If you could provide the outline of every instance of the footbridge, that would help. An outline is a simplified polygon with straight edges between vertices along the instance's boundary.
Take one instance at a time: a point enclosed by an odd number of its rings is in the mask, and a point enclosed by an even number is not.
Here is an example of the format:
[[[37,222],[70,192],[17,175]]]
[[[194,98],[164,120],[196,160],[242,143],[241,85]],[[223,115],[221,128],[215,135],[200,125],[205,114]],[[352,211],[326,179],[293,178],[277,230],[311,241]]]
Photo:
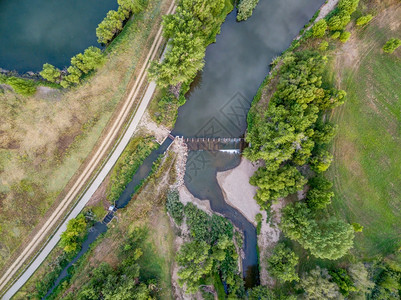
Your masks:
[[[245,142],[244,138],[219,137],[179,137],[175,137],[183,140],[187,146],[189,151],[216,151],[232,153],[241,153],[245,146]]]

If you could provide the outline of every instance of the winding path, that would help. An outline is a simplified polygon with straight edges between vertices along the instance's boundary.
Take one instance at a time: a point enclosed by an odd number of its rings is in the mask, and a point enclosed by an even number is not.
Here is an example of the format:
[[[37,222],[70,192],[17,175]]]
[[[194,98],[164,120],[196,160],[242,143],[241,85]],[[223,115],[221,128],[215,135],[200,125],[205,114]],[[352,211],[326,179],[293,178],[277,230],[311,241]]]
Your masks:
[[[11,286],[4,295],[2,299],[10,299],[25,283],[32,275],[59,241],[61,233],[65,231],[67,222],[71,219],[76,217],[83,208],[100,185],[111,169],[114,165],[129,141],[145,111],[151,99],[156,86],[154,82],[147,83],[147,69],[150,63],[156,56],[163,40],[162,33],[162,26],[160,26],[155,38],[137,78],[128,96],[117,117],[110,127],[109,131],[94,155],[81,174],[70,189],[67,194],[46,222],[22,252],[0,278],[0,290],[4,289],[12,278],[24,264],[28,262],[29,257],[35,253],[42,243],[46,241],[45,246],[41,249],[39,254],[32,260],[20,276],[13,282]],[[103,165],[101,165],[102,159],[107,153],[113,142],[123,128],[125,122],[128,117],[136,99],[143,87],[147,87],[144,95],[133,111],[131,119],[123,135],[115,144]],[[90,183],[82,196],[56,231],[49,239],[49,237],[54,227],[60,222],[70,206],[91,178],[95,178]],[[173,0],[166,14],[174,13],[175,5]],[[101,167],[95,175],[94,172]]]

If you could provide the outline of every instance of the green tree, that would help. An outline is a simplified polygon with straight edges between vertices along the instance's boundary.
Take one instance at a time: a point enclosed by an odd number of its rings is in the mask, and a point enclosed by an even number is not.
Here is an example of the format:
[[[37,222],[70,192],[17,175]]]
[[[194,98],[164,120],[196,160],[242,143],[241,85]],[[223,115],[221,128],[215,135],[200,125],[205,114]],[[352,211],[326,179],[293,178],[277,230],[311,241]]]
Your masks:
[[[359,0],[340,0],[337,6],[340,11],[348,13],[350,15],[357,9],[359,2]]]
[[[382,48],[384,52],[392,54],[390,53],[392,53],[399,47],[401,46],[401,40],[396,38],[392,38],[386,42],[386,43]]]
[[[80,83],[80,79],[82,75],[82,72],[75,66],[71,66],[67,68],[68,75],[64,76],[64,78],[63,79],[69,83],[71,85]]]
[[[326,171],[330,166],[332,162],[333,158],[333,155],[329,152],[325,150],[319,150],[317,154],[313,156],[310,160],[310,165],[313,170],[319,173]]]
[[[51,82],[55,82],[60,79],[61,74],[59,70],[54,67],[53,65],[46,63],[45,63],[42,70],[39,74],[45,79]]]
[[[326,41],[322,41],[319,46],[319,50],[322,51],[326,51],[328,49],[329,43]]]
[[[327,24],[325,19],[322,19],[317,22],[316,22],[312,28],[312,35],[315,37],[320,38],[324,36],[327,29]]]
[[[314,227],[312,231],[310,231],[303,243],[304,247],[310,250],[311,254],[322,259],[326,259],[335,260],[342,257],[353,247],[354,231],[352,226],[341,220],[332,217],[328,220],[323,220],[319,222],[317,227]]]
[[[281,220],[280,227],[284,234],[290,239],[298,241],[302,244],[304,244],[304,240],[308,238],[309,235],[311,235],[311,231],[316,230],[315,228],[317,225],[312,218],[311,211],[307,207],[305,203],[301,202],[297,202],[293,204],[285,206],[282,211],[282,216]]]
[[[237,21],[242,21],[247,20],[250,16],[251,18],[254,9],[257,5],[259,1],[260,0],[241,0],[239,4],[238,3]]]
[[[369,23],[373,18],[374,17],[370,14],[364,16],[362,16],[357,19],[356,24],[358,26],[363,26]]]
[[[117,0],[118,3],[121,8],[128,11],[129,13],[133,13],[136,14],[141,12],[146,8],[147,4],[147,0]]]
[[[177,224],[177,225],[181,225],[184,217],[183,211],[184,213],[184,206],[180,200],[179,199],[179,195],[178,191],[174,190],[172,191],[171,191],[167,194],[166,205],[167,210],[171,216]]]
[[[299,286],[304,290],[304,297],[311,300],[332,299],[343,299],[338,287],[335,283],[330,281],[331,277],[326,269],[321,269],[320,267],[316,267],[316,269],[311,270],[308,274],[304,274],[301,278]]]
[[[34,82],[33,81],[15,77],[8,77],[5,82],[7,84],[11,86],[16,93],[25,96],[30,96],[36,93],[36,86]]]
[[[308,183],[309,183],[310,187],[309,191],[307,192],[306,201],[309,208],[314,209],[323,209],[331,203],[331,199],[334,195],[331,189],[333,184],[329,181],[323,176],[317,176],[310,179]]]
[[[271,201],[283,197],[301,190],[306,183],[306,180],[296,168],[289,165],[287,165],[274,171],[271,171],[264,167],[259,168],[251,178],[250,181],[251,184],[260,187],[256,195],[256,199],[259,205],[263,207],[269,206]]]
[[[298,275],[295,268],[298,263],[299,257],[290,249],[286,247],[283,243],[279,243],[274,249],[272,254],[267,260],[268,270],[271,275],[276,278],[281,282],[292,281],[298,281],[299,279]]]
[[[347,31],[345,31],[341,33],[339,39],[342,43],[344,43],[348,41],[351,35],[351,33]]]
[[[187,292],[192,293],[197,291],[202,279],[207,276],[211,274],[212,269],[213,265],[213,260],[209,254],[210,246],[206,242],[202,241],[193,241],[183,245],[176,256],[176,260],[181,269],[178,272],[179,279],[179,283],[182,287],[185,283]]]
[[[76,218],[72,219],[67,223],[67,227],[65,231],[61,234],[60,241],[60,245],[64,250],[67,253],[76,251],[78,249],[79,243],[79,239],[83,237],[82,236],[86,229],[87,224],[85,218],[83,214],[79,214]]]
[[[116,11],[112,10],[110,10],[107,14],[103,21],[99,24],[96,30],[96,34],[98,38],[98,42],[102,44],[106,44],[111,41],[114,36],[121,30],[122,30],[124,18],[121,14]]]
[[[332,16],[328,21],[327,23],[328,27],[331,31],[340,31],[344,29],[346,25],[350,22],[351,18],[349,14],[345,13],[340,13],[340,14]]]
[[[351,278],[348,274],[346,270],[341,268],[335,270],[329,271],[330,276],[332,277],[332,281],[336,283],[339,288],[342,295],[346,297],[349,296],[350,292],[354,292],[357,290]]]
[[[333,38],[334,40],[339,38],[341,34],[341,32],[339,31],[334,32],[331,36],[332,40]]]
[[[351,292],[350,297],[352,299],[366,299],[366,294],[367,294],[374,288],[374,284],[370,279],[370,277],[368,271],[362,262],[358,262],[360,263],[353,264],[348,268],[348,272],[354,283],[356,290]]]

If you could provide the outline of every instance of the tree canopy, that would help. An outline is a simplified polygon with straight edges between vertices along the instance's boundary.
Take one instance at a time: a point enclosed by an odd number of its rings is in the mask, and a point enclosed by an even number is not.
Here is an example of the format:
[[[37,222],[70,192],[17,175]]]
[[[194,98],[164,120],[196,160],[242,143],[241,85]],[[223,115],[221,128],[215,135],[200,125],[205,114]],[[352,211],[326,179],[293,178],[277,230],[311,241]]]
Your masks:
[[[281,282],[292,281],[298,281],[299,279],[298,275],[296,272],[295,268],[298,263],[299,258],[292,250],[286,247],[283,243],[279,243],[273,250],[273,254],[269,257],[267,259],[268,270],[271,275],[276,278]]]

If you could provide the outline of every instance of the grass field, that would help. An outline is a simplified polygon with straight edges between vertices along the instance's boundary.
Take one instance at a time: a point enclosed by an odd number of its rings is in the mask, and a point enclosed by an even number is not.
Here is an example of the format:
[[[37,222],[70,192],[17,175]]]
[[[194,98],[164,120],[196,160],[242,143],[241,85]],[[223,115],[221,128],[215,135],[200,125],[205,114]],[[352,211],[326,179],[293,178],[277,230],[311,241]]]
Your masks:
[[[96,73],[85,80],[80,87],[65,91],[40,88],[34,96],[26,97],[16,95],[6,88],[0,91],[0,250],[0,269],[28,235],[55,202],[60,193],[91,152],[124,95],[144,52],[148,52],[149,44],[153,43],[150,33],[157,33],[161,12],[166,10],[170,2],[166,0],[150,0],[147,8],[144,13],[129,21],[123,31],[106,50],[107,58],[106,63]]]
[[[333,212],[344,217],[350,222],[357,222],[364,226],[363,233],[356,234],[355,253],[365,258],[371,258],[379,254],[386,255],[397,250],[401,245],[401,87],[401,48],[391,55],[385,53],[380,49],[389,38],[396,37],[401,38],[401,4],[395,4],[377,15],[371,24],[364,29],[353,29],[351,40],[338,51],[333,65],[336,75],[335,79],[342,89],[346,90],[348,95],[346,104],[332,113],[331,121],[339,125],[339,131],[333,143],[334,161],[328,172],[329,177],[334,180],[335,196],[333,200]]]

